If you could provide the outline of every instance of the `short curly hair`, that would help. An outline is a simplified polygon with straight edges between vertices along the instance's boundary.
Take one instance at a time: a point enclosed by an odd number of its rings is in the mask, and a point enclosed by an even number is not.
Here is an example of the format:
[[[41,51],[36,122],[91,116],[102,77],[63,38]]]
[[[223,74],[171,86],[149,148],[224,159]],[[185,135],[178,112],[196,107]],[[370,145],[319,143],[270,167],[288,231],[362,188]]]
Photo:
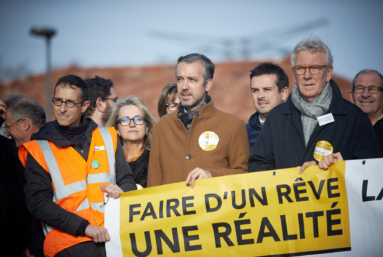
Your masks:
[[[86,79],[85,78],[85,83],[88,85],[89,89],[89,98],[90,104],[87,109],[82,116],[87,117],[91,117],[95,110],[96,106],[97,99],[100,98],[104,101],[111,95],[110,90],[113,86],[113,82],[109,79],[105,79],[97,76],[94,77],[96,78]]]

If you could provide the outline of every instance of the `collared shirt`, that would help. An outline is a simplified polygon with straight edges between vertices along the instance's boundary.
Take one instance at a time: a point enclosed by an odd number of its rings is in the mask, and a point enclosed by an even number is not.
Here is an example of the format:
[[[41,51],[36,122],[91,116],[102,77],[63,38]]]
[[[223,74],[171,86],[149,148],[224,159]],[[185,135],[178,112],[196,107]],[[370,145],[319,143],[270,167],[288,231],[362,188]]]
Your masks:
[[[263,126],[265,121],[262,120],[260,116],[259,115],[259,119],[261,126]]]

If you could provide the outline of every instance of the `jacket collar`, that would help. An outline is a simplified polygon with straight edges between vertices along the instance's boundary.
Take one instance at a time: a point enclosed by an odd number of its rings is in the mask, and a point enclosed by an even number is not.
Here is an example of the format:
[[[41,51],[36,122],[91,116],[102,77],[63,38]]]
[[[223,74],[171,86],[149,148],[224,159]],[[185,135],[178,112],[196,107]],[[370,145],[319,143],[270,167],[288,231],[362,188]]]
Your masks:
[[[252,115],[251,116],[249,119],[248,123],[254,128],[260,130],[262,129],[262,125],[259,119],[259,115],[261,114],[257,113],[257,112]]]
[[[340,115],[347,115],[347,113],[345,103],[338,86],[335,81],[331,79],[330,84],[332,88],[333,94],[333,98],[327,113],[330,113]],[[296,109],[292,102],[291,95],[291,93],[286,102],[286,104],[290,107],[288,108],[283,108],[281,112],[283,114],[292,114]]]
[[[210,102],[200,107],[199,108],[199,116],[197,117],[206,117],[211,115],[214,114],[215,110],[216,112],[217,110],[214,105],[213,101],[211,98]],[[175,122],[177,122],[178,118],[178,114],[179,110],[177,109],[178,110],[172,113],[171,114]]]
[[[72,145],[70,141],[65,138],[57,129],[55,125],[55,121],[53,121],[46,123],[40,130],[40,131],[36,133],[31,135],[31,140],[47,140],[52,142],[56,145],[60,147],[68,146]],[[91,119],[89,118],[85,118],[88,120],[89,124],[87,129],[84,134],[86,138],[90,143],[91,141],[93,131],[99,126]]]

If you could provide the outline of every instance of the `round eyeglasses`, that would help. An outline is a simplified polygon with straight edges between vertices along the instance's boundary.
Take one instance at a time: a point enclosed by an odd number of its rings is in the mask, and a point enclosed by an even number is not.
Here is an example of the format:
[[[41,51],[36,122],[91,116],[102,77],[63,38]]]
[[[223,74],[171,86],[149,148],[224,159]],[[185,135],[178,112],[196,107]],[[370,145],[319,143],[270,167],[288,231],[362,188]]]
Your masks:
[[[124,117],[126,118],[119,119],[118,122],[122,126],[129,126],[132,120],[134,123],[134,124],[138,125],[142,125],[144,123],[145,119],[144,117],[136,117],[132,118]]]
[[[312,75],[316,75],[319,74],[320,70],[328,66],[326,65],[314,65],[307,67],[299,65],[298,66],[294,66],[294,69],[297,75],[303,75],[306,71],[306,69],[309,69],[309,71]]]
[[[52,98],[52,100],[53,104],[57,106],[61,106],[64,102],[65,104],[68,108],[72,108],[76,105],[84,102],[82,101],[77,103],[72,100],[63,101],[61,98]]]

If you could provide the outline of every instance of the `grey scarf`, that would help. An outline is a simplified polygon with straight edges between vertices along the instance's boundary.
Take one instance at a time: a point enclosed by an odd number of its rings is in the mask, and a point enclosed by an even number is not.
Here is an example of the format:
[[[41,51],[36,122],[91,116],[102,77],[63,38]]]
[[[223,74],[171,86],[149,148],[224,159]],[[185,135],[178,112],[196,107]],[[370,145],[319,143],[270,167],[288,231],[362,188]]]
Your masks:
[[[323,91],[313,102],[309,103],[305,102],[302,97],[298,89],[297,83],[295,84],[292,90],[291,97],[292,95],[292,102],[295,107],[301,112],[301,119],[303,128],[305,143],[306,147],[312,133],[317,125],[318,124],[317,117],[324,115],[328,110],[332,100],[333,96],[332,88],[330,84],[331,83],[327,83]]]

